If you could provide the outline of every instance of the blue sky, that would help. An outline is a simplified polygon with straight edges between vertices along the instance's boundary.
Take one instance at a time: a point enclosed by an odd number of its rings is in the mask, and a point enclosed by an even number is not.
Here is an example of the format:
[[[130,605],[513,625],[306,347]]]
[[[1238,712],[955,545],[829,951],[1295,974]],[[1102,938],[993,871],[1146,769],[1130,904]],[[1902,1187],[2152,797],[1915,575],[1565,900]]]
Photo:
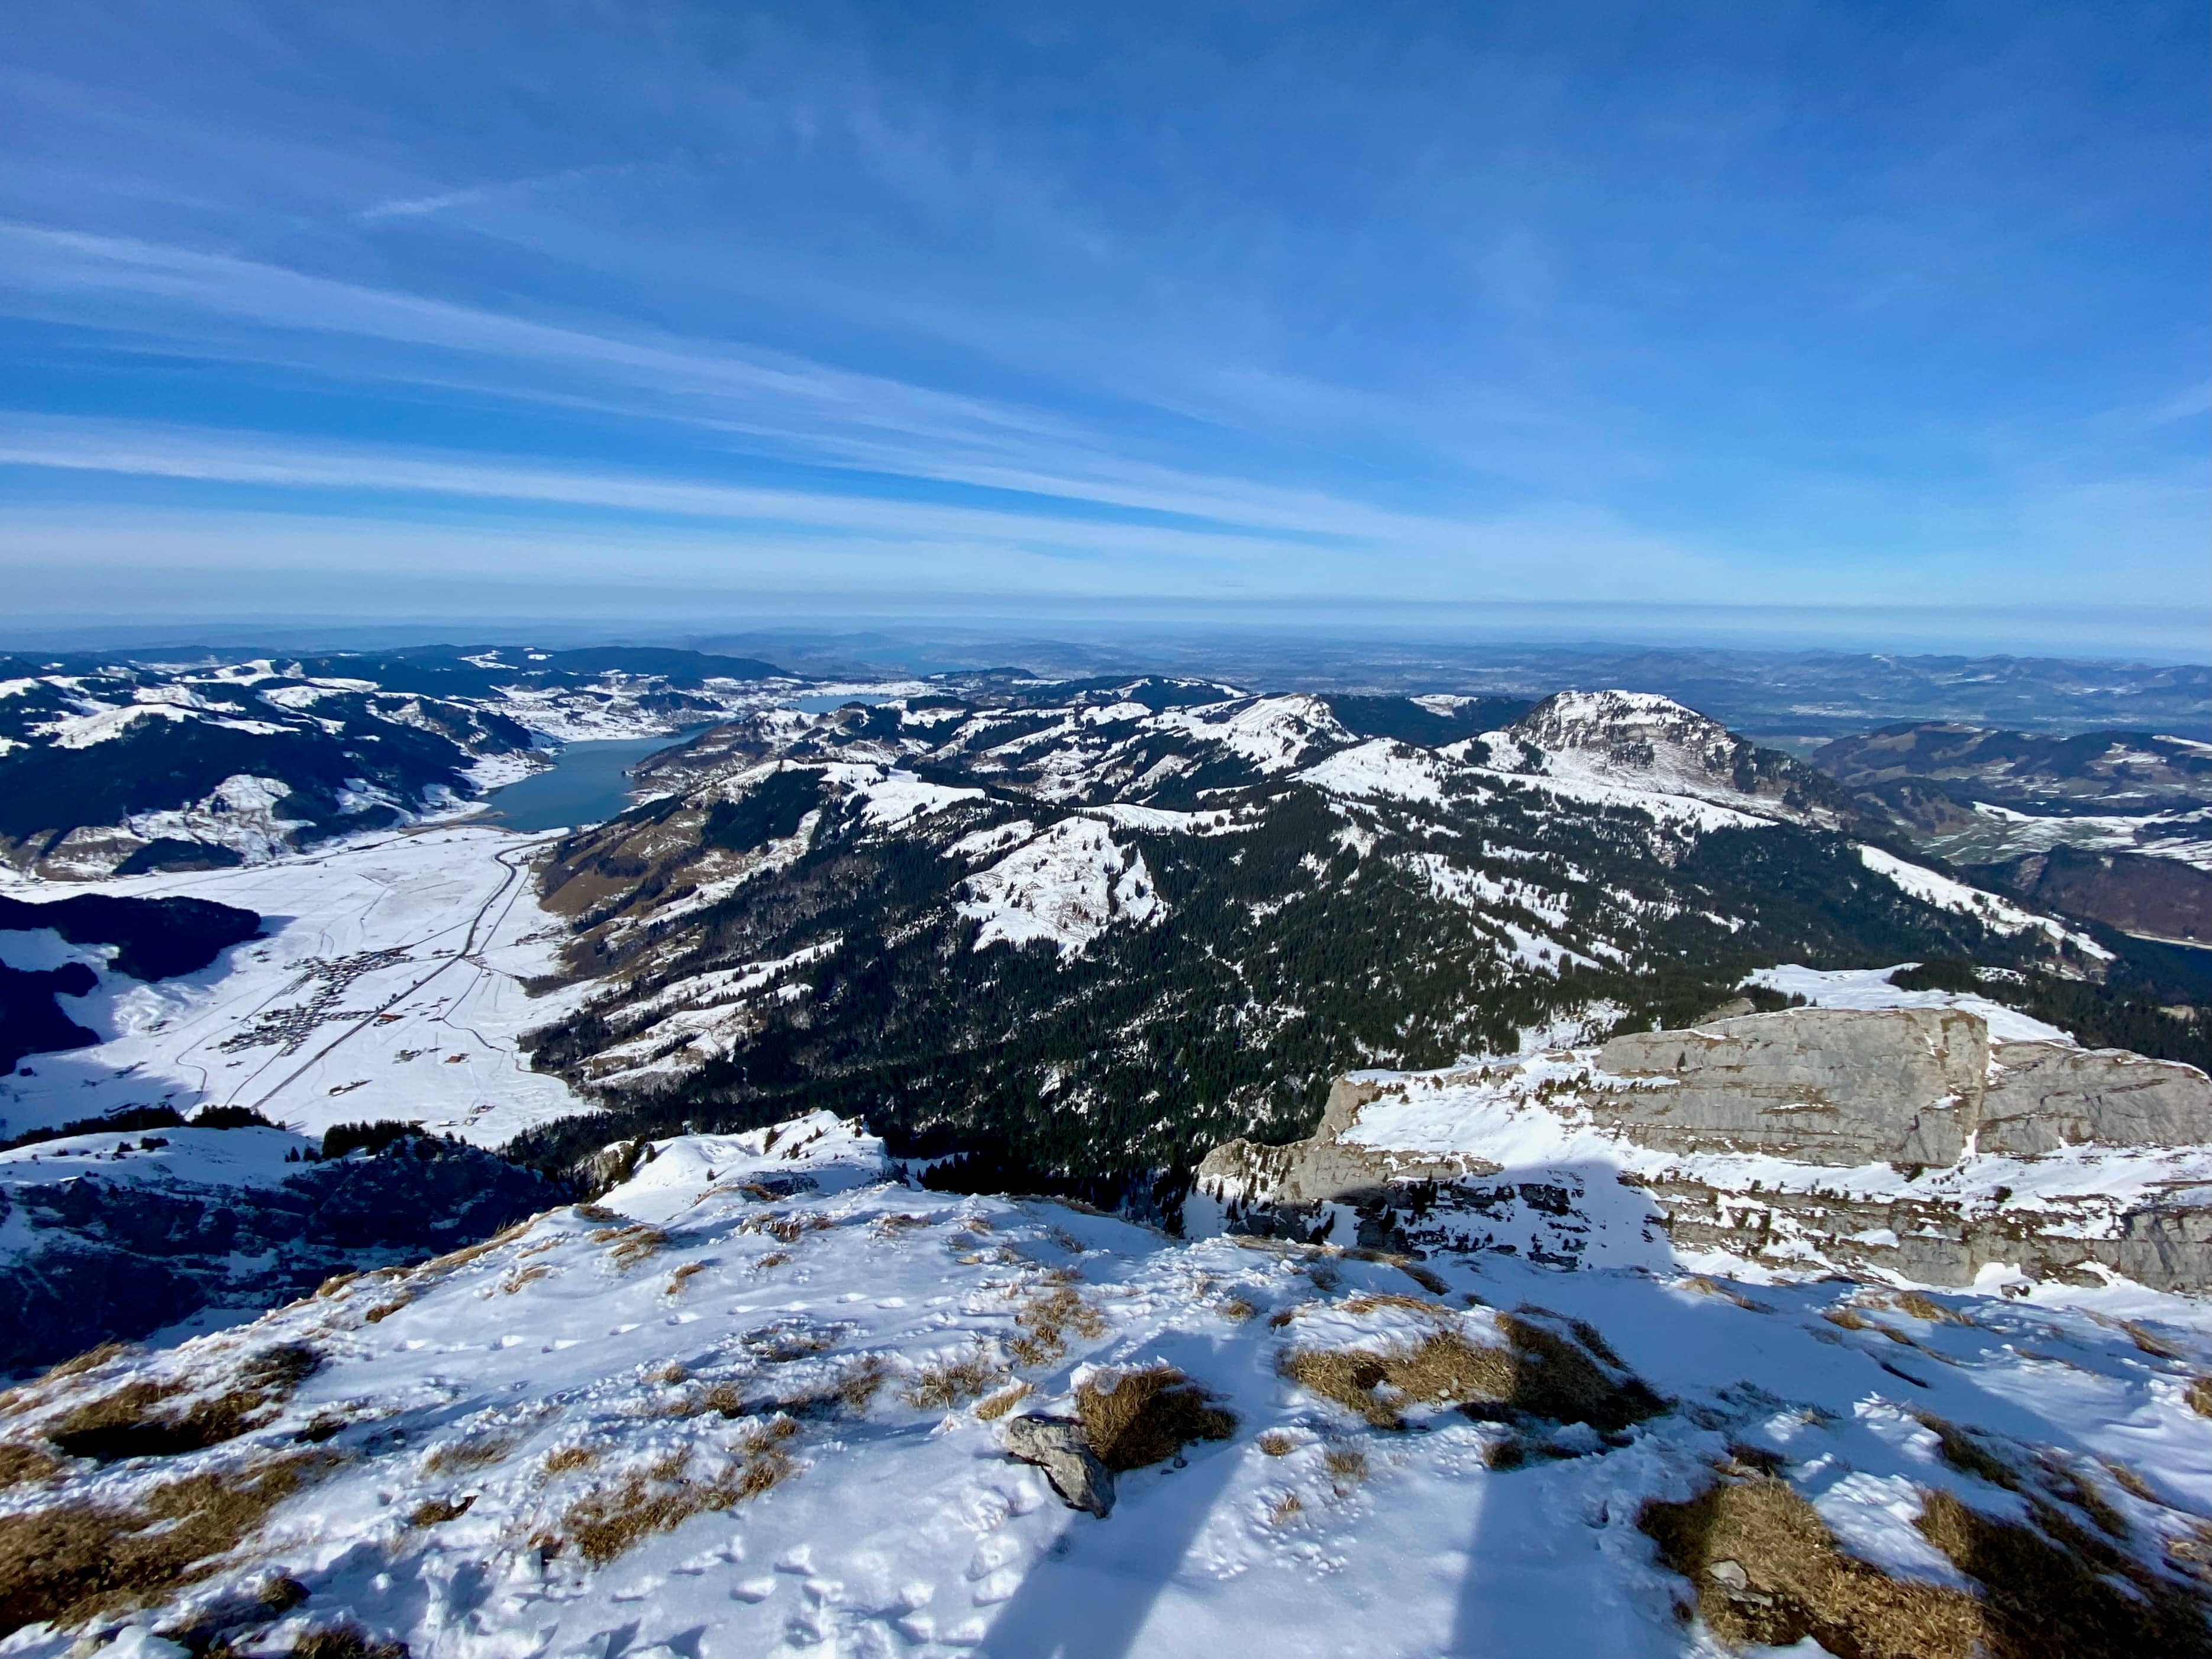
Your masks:
[[[690,617],[902,613],[1465,616],[1488,605],[1918,606],[1970,623],[2002,613],[2196,653],[2212,637],[2206,58],[2212,34],[2203,4],[1878,3],[923,7],[154,3],[72,3],[13,15],[0,93],[0,570],[18,617],[491,613]]]

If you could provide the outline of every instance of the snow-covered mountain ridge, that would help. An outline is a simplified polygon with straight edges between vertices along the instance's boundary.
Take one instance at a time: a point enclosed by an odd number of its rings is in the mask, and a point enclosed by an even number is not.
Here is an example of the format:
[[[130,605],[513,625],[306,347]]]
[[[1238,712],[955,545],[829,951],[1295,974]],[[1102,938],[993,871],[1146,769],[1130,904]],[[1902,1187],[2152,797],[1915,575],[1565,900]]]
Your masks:
[[[385,1649],[440,1659],[613,1653],[722,1659],[789,1653],[1188,1656],[1243,1650],[1259,1628],[1281,1654],[1711,1653],[1715,1637],[1820,1640],[1828,1650],[2025,1659],[2058,1611],[2087,1633],[2078,1654],[2200,1650],[2212,1451],[2188,1391],[2212,1351],[2202,1304],[2125,1287],[1916,1297],[1826,1283],[1737,1289],[1675,1267],[1559,1273],[1497,1255],[1410,1264],[1356,1249],[1223,1237],[1187,1243],[1055,1203],[915,1191],[857,1127],[822,1115],[750,1133],[659,1140],[597,1206],[558,1210],[422,1267],[336,1279],[315,1297],[165,1354],[99,1354],[0,1401],[0,1652],[44,1659],[112,1647],[118,1659]],[[1115,1470],[1115,1501],[1103,1520],[1072,1510],[1045,1471],[1007,1455],[1036,1418],[1063,1422]],[[1781,1557],[1753,1548],[1756,1514],[1780,1516],[1800,1547]],[[1914,1639],[1874,1645],[1905,1607]],[[1849,1595],[1807,1583],[1810,1570],[1841,1574]]]
[[[1744,974],[1782,962],[1968,958],[2012,970],[2095,977],[2115,958],[2081,929],[1844,834],[1847,812],[1826,780],[1662,698],[1564,692],[1502,728],[1424,745],[1376,733],[1446,717],[1403,700],[1235,696],[1212,682],[1143,681],[934,691],[817,714],[768,710],[714,729],[641,767],[638,810],[559,843],[544,876],[547,906],[569,920],[568,971],[595,988],[536,1044],[536,1060],[628,1115],[625,1131],[656,1135],[687,1121],[742,1127],[805,1107],[866,1114],[884,1130],[1018,1159],[1029,1183],[1188,1170],[1211,1144],[1243,1133],[1273,1139],[1311,1127],[1328,1074],[1364,1065],[1431,1065],[1519,1048],[1528,1030],[1690,1017],[1727,996]],[[580,1131],[535,1154],[582,1156]]]

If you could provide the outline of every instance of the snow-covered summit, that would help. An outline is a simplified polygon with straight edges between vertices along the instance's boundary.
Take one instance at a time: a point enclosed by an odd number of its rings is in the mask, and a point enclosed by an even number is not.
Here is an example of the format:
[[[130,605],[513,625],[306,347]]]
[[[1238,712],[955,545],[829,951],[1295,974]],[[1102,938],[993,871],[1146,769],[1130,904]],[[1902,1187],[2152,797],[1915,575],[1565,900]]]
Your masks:
[[[1541,702],[1497,738],[1492,763],[1529,771],[1566,786],[1623,787],[1717,802],[1757,816],[1819,819],[1818,804],[1830,793],[1809,769],[1777,752],[1762,750],[1716,720],[1661,695],[1613,690],[1560,692]]]

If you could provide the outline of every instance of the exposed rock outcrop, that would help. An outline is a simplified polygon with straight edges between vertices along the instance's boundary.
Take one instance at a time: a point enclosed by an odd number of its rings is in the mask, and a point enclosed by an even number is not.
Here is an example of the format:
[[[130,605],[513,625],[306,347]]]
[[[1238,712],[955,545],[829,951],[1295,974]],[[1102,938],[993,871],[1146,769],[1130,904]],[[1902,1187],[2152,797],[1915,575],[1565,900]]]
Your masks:
[[[1042,1468],[1055,1491],[1070,1508],[1088,1512],[1102,1519],[1109,1515],[1115,1501],[1115,1477],[1085,1441],[1081,1425],[1072,1420],[1040,1414],[1028,1414],[1011,1419],[1005,1426],[1002,1440],[1010,1455]]]
[[[2161,1289],[2212,1289],[2212,1080],[2191,1066],[2049,1042],[1995,1042],[1978,1012],[1948,1008],[1804,1009],[1722,1019],[1694,1029],[1622,1035],[1594,1049],[1553,1052],[1461,1071],[1340,1079],[1315,1136],[1282,1147],[1229,1142],[1200,1164],[1198,1193],[1227,1207],[1231,1225],[1323,1236],[1351,1209],[1360,1243],[1413,1249],[1502,1248],[1564,1265],[1638,1254],[1719,1252],[1784,1265],[1885,1273],[1936,1285],[1967,1284],[1990,1265],[2010,1265],[2031,1277],[2076,1277],[2100,1267]],[[1622,1207],[1621,1188],[1650,1202]]]

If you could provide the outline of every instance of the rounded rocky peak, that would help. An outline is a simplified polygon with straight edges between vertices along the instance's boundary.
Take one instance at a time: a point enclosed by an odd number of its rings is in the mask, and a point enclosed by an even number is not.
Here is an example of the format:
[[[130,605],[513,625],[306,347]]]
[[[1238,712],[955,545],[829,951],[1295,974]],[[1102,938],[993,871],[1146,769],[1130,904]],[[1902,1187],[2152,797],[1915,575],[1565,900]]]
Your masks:
[[[1550,748],[1607,747],[1624,736],[1648,741],[1664,740],[1672,745],[1731,736],[1722,724],[1662,695],[1614,690],[1589,691],[1572,690],[1557,693],[1534,706],[1514,728],[1540,746]]]

